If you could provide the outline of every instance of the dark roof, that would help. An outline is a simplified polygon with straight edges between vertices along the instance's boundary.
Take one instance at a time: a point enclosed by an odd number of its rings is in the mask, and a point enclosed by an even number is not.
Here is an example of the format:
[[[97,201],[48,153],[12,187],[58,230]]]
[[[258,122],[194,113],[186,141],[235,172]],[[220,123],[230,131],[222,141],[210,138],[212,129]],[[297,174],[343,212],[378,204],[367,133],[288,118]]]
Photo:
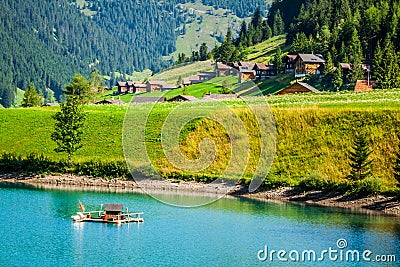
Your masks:
[[[123,210],[123,205],[121,204],[105,204],[104,206],[104,210],[107,211],[118,211],[118,212]]]
[[[172,102],[177,101],[198,101],[198,99],[196,97],[187,95],[180,95],[176,96],[168,100],[168,101]]]
[[[301,82],[297,82],[298,84],[311,91],[312,92],[318,93],[321,92],[312,86],[306,83]]]
[[[155,97],[137,96],[130,102],[135,104],[144,103],[148,103],[163,102],[165,101],[165,97]]]
[[[301,58],[303,62],[316,63],[324,63],[325,61],[321,58],[313,54],[298,54],[297,58]]]
[[[121,101],[123,100],[117,99],[118,100],[110,99],[106,99],[108,100],[104,100],[94,103],[97,104],[125,104],[125,102]]]

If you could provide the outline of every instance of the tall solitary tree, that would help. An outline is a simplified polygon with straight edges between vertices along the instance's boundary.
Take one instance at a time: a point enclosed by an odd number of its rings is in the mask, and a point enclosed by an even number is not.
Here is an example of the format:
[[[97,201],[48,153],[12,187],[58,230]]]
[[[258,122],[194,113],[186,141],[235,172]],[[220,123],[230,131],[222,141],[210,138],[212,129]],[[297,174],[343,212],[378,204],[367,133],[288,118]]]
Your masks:
[[[61,104],[61,110],[52,117],[56,121],[55,126],[55,130],[51,136],[52,140],[56,142],[57,146],[55,149],[56,152],[63,152],[67,153],[68,159],[68,165],[71,166],[71,156],[82,146],[84,122],[86,117],[83,111],[83,105],[84,101],[87,96],[84,92],[86,92],[89,83],[87,82],[79,76],[75,76],[74,80],[71,84],[66,86],[68,91],[66,103]]]
[[[360,133],[355,136],[354,143],[352,149],[349,153],[351,171],[347,178],[353,181],[359,181],[364,179],[372,175],[372,160],[368,159],[372,151],[366,137],[364,133]]]

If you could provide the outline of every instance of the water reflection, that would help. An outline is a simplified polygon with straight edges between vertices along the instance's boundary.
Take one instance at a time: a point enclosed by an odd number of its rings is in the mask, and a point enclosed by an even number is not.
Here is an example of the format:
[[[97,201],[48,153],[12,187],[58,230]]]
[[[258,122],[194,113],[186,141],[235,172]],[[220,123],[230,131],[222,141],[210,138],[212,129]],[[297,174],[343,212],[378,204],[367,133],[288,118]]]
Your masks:
[[[146,195],[131,192],[123,194],[111,191],[103,192],[92,192],[80,190],[70,191],[26,188],[8,185],[0,185],[0,201],[7,204],[3,206],[2,214],[7,214],[2,223],[3,237],[3,246],[0,252],[0,265],[5,266],[30,265],[37,266],[62,264],[67,266],[86,265],[138,265],[151,266],[155,265],[192,266],[254,266],[259,264],[256,257],[257,251],[267,245],[277,249],[313,249],[317,250],[333,247],[339,238],[346,238],[351,249],[370,249],[377,253],[395,254],[400,257],[400,224],[398,218],[373,214],[369,215],[341,209],[331,209],[291,203],[265,202],[233,198],[225,198],[211,204],[197,208],[179,208],[163,204]],[[119,226],[100,223],[73,223],[70,216],[76,213],[78,200],[82,201],[88,209],[97,210],[102,203],[120,203],[129,207],[129,211],[144,211],[144,223],[123,224]],[[11,220],[21,215],[29,220]],[[193,198],[196,196],[182,195],[178,198]],[[13,252],[14,258],[8,256],[9,252]],[[344,264],[348,266],[357,266],[357,264]],[[272,265],[287,266],[277,263]],[[303,263],[296,266],[308,265]],[[328,263],[324,266],[333,266]],[[263,266],[269,265],[264,262]]]

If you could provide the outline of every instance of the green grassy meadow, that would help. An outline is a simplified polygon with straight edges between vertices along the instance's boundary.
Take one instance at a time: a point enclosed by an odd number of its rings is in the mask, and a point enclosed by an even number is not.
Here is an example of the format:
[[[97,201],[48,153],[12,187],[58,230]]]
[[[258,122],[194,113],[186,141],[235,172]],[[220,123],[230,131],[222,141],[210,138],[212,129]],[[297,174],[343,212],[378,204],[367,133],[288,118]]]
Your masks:
[[[304,179],[316,174],[332,182],[343,182],[350,169],[348,163],[348,153],[356,133],[361,131],[366,133],[371,142],[374,177],[379,178],[387,189],[397,184],[392,176],[392,164],[399,141],[397,135],[400,123],[400,90],[377,90],[369,93],[357,93],[349,92],[293,95],[245,98],[245,102],[233,99],[222,102],[241,118],[247,130],[252,150],[248,167],[245,172],[245,177],[251,177],[257,161],[257,140],[259,133],[246,102],[264,108],[266,101],[269,105],[277,128],[276,152],[268,179],[295,186]],[[169,177],[216,176],[226,168],[231,150],[229,138],[220,124],[208,119],[198,119],[191,121],[180,130],[180,147],[186,158],[195,159],[200,156],[198,145],[203,138],[210,138],[216,145],[216,160],[202,173],[183,173],[169,162],[162,151],[161,139],[163,135],[161,129],[166,118],[180,103],[162,103],[155,106],[149,118],[146,128],[146,146],[151,160],[162,174]],[[25,156],[31,153],[42,154],[54,160],[65,160],[65,155],[54,152],[55,144],[50,138],[54,123],[51,117],[59,108],[55,107],[0,109],[0,154],[9,153]],[[96,106],[90,105],[85,107],[87,117],[84,147],[73,156],[73,161],[78,163],[92,160],[104,162],[123,161],[122,130],[127,106],[115,105]],[[178,117],[188,113],[195,118],[204,109],[219,112],[213,102],[192,102],[186,107],[176,111]],[[139,124],[147,104],[133,106],[130,110],[130,116],[137,119]],[[144,152],[137,150],[138,158]],[[238,136],[239,144],[244,137]]]

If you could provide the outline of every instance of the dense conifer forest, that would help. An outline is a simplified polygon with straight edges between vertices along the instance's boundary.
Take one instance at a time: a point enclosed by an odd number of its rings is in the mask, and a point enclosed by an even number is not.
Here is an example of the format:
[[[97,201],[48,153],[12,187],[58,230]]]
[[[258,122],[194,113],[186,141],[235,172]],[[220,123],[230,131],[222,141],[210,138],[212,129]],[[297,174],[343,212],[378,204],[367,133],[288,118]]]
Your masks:
[[[62,98],[62,89],[72,78],[74,73],[81,73],[87,76],[93,68],[97,68],[102,74],[110,75],[115,72],[130,74],[134,71],[140,71],[147,68],[157,72],[165,67],[170,66],[172,62],[163,60],[163,56],[168,55],[175,50],[176,34],[175,30],[190,19],[190,14],[183,9],[177,8],[177,4],[189,2],[191,0],[173,0],[163,1],[145,0],[127,1],[117,0],[113,1],[103,0],[80,1],[64,0],[36,1],[27,0],[5,0],[0,2],[0,104],[8,108],[13,105],[17,86],[24,90],[28,89],[30,83],[34,83],[35,87],[42,92],[45,98],[47,93],[45,88],[50,88],[55,92],[58,99]],[[237,1],[217,0],[202,0],[203,4],[211,5],[217,8],[227,8],[240,17],[250,16],[259,5],[264,13],[267,8],[265,1],[261,0],[241,0]],[[114,82],[111,76],[110,85]]]

